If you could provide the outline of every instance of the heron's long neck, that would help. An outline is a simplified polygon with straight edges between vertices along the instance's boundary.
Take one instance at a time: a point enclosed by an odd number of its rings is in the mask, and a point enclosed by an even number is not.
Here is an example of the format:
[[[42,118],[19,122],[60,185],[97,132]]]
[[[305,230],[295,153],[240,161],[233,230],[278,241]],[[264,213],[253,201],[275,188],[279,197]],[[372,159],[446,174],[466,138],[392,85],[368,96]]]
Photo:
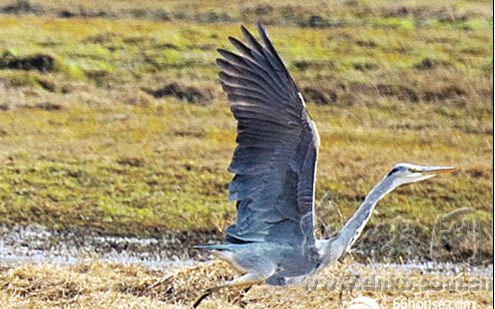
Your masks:
[[[377,202],[396,187],[391,179],[385,178],[372,189],[358,209],[346,223],[340,232],[336,236],[334,239],[329,240],[327,251],[327,255],[331,255],[331,260],[335,260],[341,257],[353,244],[359,237],[368,221]]]

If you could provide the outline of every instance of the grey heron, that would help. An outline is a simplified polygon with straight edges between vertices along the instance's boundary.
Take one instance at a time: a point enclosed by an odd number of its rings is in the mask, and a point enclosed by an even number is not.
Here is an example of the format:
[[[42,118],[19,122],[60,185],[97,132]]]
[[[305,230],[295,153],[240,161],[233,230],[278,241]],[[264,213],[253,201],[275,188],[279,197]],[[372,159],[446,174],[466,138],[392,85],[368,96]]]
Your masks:
[[[226,228],[225,244],[203,245],[195,247],[210,250],[219,258],[226,261],[243,275],[233,280],[209,289],[195,301],[194,307],[208,294],[223,287],[250,285],[264,282],[270,285],[284,285],[296,283],[342,257],[359,237],[368,221],[377,202],[399,185],[425,180],[439,173],[453,172],[454,168],[446,166],[421,166],[413,164],[401,163],[394,166],[367,195],[362,203],[340,231],[328,239],[317,239],[314,232],[315,212],[315,180],[319,143],[319,137],[315,124],[310,118],[301,94],[283,62],[274,48],[263,25],[257,23],[260,42],[242,25],[241,28],[246,44],[230,36],[229,40],[240,54],[221,49],[217,49],[223,59],[216,59],[221,71],[219,75],[223,89],[227,94],[233,114],[238,121],[236,147],[229,169],[235,175],[229,186],[229,200],[237,200],[237,221]]]

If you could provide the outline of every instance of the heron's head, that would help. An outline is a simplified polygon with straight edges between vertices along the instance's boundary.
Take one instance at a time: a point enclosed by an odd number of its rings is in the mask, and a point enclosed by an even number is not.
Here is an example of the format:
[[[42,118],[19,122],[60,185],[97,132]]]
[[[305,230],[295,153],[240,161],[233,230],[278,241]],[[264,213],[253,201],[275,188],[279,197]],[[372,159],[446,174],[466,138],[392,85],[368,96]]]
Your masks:
[[[397,186],[399,185],[421,181],[432,177],[438,174],[443,173],[452,173],[455,169],[454,167],[444,166],[423,166],[405,163],[400,163],[395,165],[385,177],[386,178],[392,179]]]

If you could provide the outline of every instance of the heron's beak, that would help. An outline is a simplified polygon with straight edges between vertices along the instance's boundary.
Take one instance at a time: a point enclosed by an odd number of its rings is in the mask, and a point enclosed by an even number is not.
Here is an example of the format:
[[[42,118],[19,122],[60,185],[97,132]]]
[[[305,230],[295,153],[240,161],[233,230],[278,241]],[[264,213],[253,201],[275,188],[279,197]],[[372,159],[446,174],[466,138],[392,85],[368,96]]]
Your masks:
[[[442,166],[433,166],[429,167],[423,167],[420,171],[422,174],[431,175],[439,174],[444,173],[451,173],[455,171],[455,169],[454,167]]]

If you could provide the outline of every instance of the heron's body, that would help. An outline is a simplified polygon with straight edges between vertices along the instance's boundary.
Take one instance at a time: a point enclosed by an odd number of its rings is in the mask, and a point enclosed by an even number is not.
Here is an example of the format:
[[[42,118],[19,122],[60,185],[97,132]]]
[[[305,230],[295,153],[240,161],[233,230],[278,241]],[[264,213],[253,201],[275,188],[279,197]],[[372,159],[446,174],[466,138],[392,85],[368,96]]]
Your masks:
[[[316,170],[320,140],[315,123],[311,120],[302,96],[280,57],[275,50],[263,26],[258,23],[258,28],[263,44],[257,41],[246,28],[241,27],[247,45],[234,38],[228,39],[239,50],[239,55],[222,49],[218,50],[224,59],[217,59],[217,63],[221,68],[220,77],[223,89],[227,93],[233,114],[238,122],[237,146],[229,169],[235,176],[229,187],[229,199],[237,201],[237,217],[235,222],[226,229],[225,244],[196,246],[200,248],[211,249],[220,258],[228,262],[244,275],[222,286],[213,288],[209,291],[225,286],[248,285],[263,282],[274,285],[283,285],[299,282],[307,276],[335,261],[345,254],[362,232],[378,201],[399,185],[429,178],[436,172],[452,171],[451,167],[428,167],[409,164],[398,164],[372,189],[356,212],[347,222],[341,231],[329,239],[316,239],[314,231],[315,214],[314,208]],[[205,293],[195,304],[199,304]]]
[[[268,284],[275,285],[285,285],[289,283],[286,279],[308,275],[315,271],[321,264],[310,260],[302,254],[300,246],[296,246],[286,245],[275,242],[263,242],[259,243],[234,244],[216,245],[206,245],[201,247],[207,249],[211,249],[217,257],[231,264],[235,269],[241,273],[259,273]],[[286,261],[292,261],[288,264]]]

